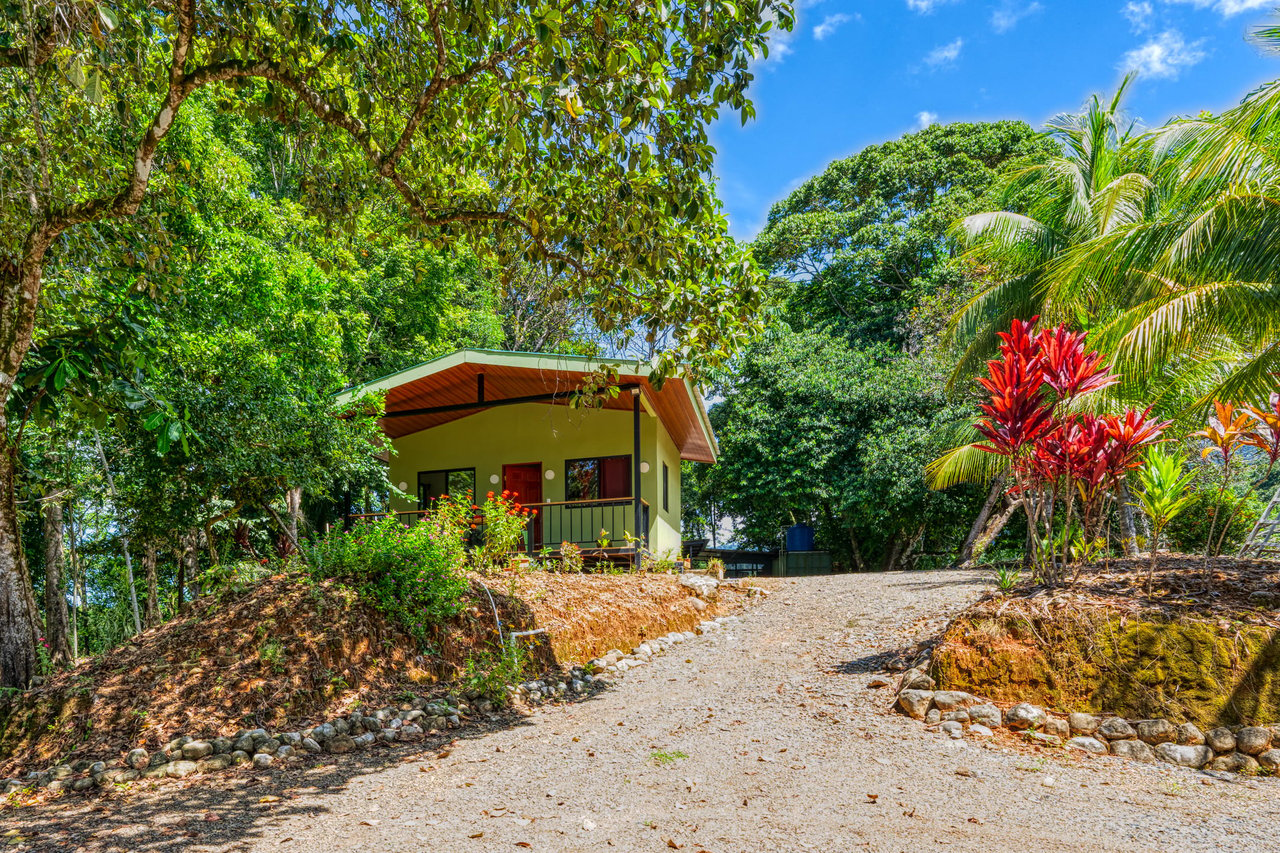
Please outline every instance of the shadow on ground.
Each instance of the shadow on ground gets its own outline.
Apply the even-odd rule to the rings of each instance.
[[[928,572],[920,572],[910,573],[900,582],[886,584],[890,587],[909,587],[925,591],[970,586],[984,586],[990,583],[988,574],[974,569],[971,575],[962,579],[956,579],[944,581],[930,581]]]
[[[136,782],[83,794],[67,792],[24,804],[14,796],[0,810],[0,837],[7,849],[22,851],[105,851],[132,851],[136,853],[176,853],[212,847],[237,848],[269,833],[273,827],[294,816],[319,814],[324,809],[293,802],[304,794],[312,804],[316,794],[340,793],[352,779],[377,773],[403,763],[420,762],[425,769],[447,755],[456,742],[481,739],[494,732],[532,724],[526,715],[509,710],[491,721],[480,722],[415,743],[379,744],[367,751],[339,756],[311,755],[290,767],[267,771],[235,770],[180,781]],[[609,687],[573,700],[571,704],[588,703]]]

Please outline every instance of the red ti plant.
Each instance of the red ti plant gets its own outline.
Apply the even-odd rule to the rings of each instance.
[[[978,382],[991,394],[990,403],[979,406],[987,417],[977,425],[978,431],[990,442],[990,446],[978,446],[984,451],[1017,458],[1027,446],[1053,428],[1053,408],[1041,391],[1045,381],[1042,356],[1037,343],[1029,334],[1037,318],[1027,322],[1014,319],[1010,332],[999,334],[1001,359],[988,361],[988,377],[979,377]]]
[[[1064,324],[1053,330],[1044,330],[1035,339],[1043,358],[1044,382],[1051,387],[1060,399],[1067,400],[1114,384],[1119,380],[1107,367],[1100,353],[1085,349],[1086,332],[1070,332]]]
[[[1118,382],[1099,354],[1086,348],[1086,335],[1061,326],[1032,335],[1035,319],[1027,322],[1015,320],[1009,332],[1001,334],[1000,358],[988,363],[988,376],[978,380],[990,395],[990,402],[980,407],[985,417],[975,426],[987,441],[976,448],[1009,457],[1016,490],[1027,513],[1034,559],[1053,580],[1059,577],[1056,557],[1042,561],[1041,534],[1052,540],[1055,510],[1060,501],[1065,505],[1066,540],[1062,563],[1068,562],[1070,533],[1078,499],[1081,523],[1087,539],[1105,513],[1108,497],[1120,484],[1128,470],[1138,466],[1140,450],[1158,440],[1166,424],[1150,420],[1150,412],[1128,411],[1124,416],[1058,415],[1074,399]]]
[[[1243,442],[1262,451],[1268,459],[1268,466],[1263,479],[1270,475],[1280,457],[1280,393],[1272,392],[1269,397],[1268,408],[1264,409],[1250,405],[1246,406],[1248,415],[1255,420],[1254,428],[1244,437]]]
[[[988,443],[977,445],[978,449],[1010,458],[1014,489],[1024,507],[1032,533],[1030,538],[1034,557],[1038,560],[1038,537],[1035,531],[1043,505],[1033,488],[1036,479],[1034,465],[1028,460],[1033,443],[1054,430],[1053,405],[1044,395],[1043,357],[1037,342],[1030,334],[1038,317],[1026,322],[1015,319],[1008,333],[1001,333],[1000,358],[988,362],[988,376],[977,379],[990,395],[990,402],[980,407],[985,416],[975,427]]]
[[[1193,434],[1210,442],[1202,451],[1202,458],[1206,459],[1216,451],[1223,457],[1223,475],[1212,515],[1204,556],[1206,570],[1208,565],[1208,559],[1215,550],[1214,535],[1218,511],[1232,473],[1232,462],[1236,448],[1249,442],[1251,419],[1248,413],[1236,414],[1234,404],[1214,400],[1215,414],[1210,417],[1205,429]],[[1229,522],[1224,527],[1222,537],[1229,528]]]
[[[1201,454],[1206,457],[1217,450],[1224,455],[1224,489],[1229,478],[1229,466],[1235,444],[1250,446],[1260,450],[1267,460],[1267,466],[1263,474],[1239,500],[1221,529],[1217,542],[1213,547],[1215,553],[1221,553],[1223,543],[1232,523],[1246,504],[1248,495],[1266,481],[1280,459],[1280,393],[1271,392],[1266,409],[1248,404],[1244,405],[1245,412],[1230,423],[1232,408],[1229,404],[1215,404],[1215,417],[1210,419],[1209,427],[1196,435],[1209,439],[1211,443]],[[1234,429],[1245,418],[1252,419],[1252,424],[1242,431]]]

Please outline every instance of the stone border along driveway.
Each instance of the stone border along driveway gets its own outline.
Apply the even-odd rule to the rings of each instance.
[[[182,851],[487,851],[492,850],[741,852],[951,849],[964,851],[1279,850],[1280,786],[1267,780],[1028,747],[1007,736],[957,740],[925,729],[889,708],[891,694],[868,686],[894,659],[907,659],[986,586],[978,573],[931,572],[833,576],[783,581],[771,596],[737,622],[685,643],[582,702],[540,705],[524,721],[475,737],[465,733],[443,750],[400,747],[392,767],[366,756],[363,769],[319,764],[309,771],[261,770],[238,787],[172,786],[151,792],[136,784],[125,797],[78,798],[4,814],[5,822],[32,839],[15,849]]]
[[[966,736],[990,738],[1003,726],[1034,746],[1073,749],[1096,755],[1113,755],[1143,762],[1161,761],[1188,768],[1253,775],[1280,772],[1280,727],[1248,726],[1217,727],[1206,733],[1189,721],[1178,725],[1164,719],[1128,719],[1115,715],[1096,715],[1077,711],[1060,717],[1030,703],[1018,703],[1003,711],[991,702],[963,691],[937,690],[933,679],[927,675],[927,661],[908,669],[898,681],[895,706],[899,711],[956,740]],[[879,676],[868,686],[883,687],[891,682]]]

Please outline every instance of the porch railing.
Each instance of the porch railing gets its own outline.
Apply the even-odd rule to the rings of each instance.
[[[573,543],[586,551],[594,549],[632,551],[646,546],[649,523],[649,505],[640,499],[641,531],[635,531],[635,498],[627,498],[546,502],[530,506],[539,510],[527,527],[526,543],[529,553],[536,553],[544,549],[558,551],[563,542]]]
[[[562,543],[569,542],[588,552],[630,553],[647,548],[647,535],[650,519],[650,507],[644,499],[639,499],[641,526],[640,533],[634,532],[636,499],[627,497],[617,499],[544,502],[528,506],[538,511],[526,524],[525,549],[532,556],[544,551],[559,552]],[[375,520],[394,515],[402,524],[413,525],[430,513],[429,509],[382,513],[368,513],[347,515],[348,521]],[[476,542],[482,541],[484,532],[482,518],[472,533]]]

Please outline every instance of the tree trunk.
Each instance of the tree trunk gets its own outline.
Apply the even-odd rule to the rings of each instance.
[[[1126,557],[1136,557],[1139,552],[1134,514],[1131,494],[1126,481],[1122,479],[1119,485],[1120,512],[1124,537],[1123,546]]]
[[[138,605],[135,580],[132,563],[130,536],[122,533],[121,540],[126,572],[127,583],[134,626],[136,634],[142,632],[142,623]],[[123,517],[114,485],[114,478],[98,432],[95,428],[94,435],[96,448],[103,467],[108,488],[108,493],[114,506],[117,517],[123,530],[125,526]]]
[[[897,560],[897,566],[905,570],[910,568],[914,563],[910,558],[923,539],[926,529],[926,525],[920,524],[914,533],[906,541],[905,547],[901,550]]]
[[[184,537],[182,546],[174,550],[174,554],[176,566],[175,592],[176,598],[173,613],[178,614],[184,610],[184,601],[186,574],[185,541]]]
[[[966,567],[972,563],[976,543],[986,528],[989,518],[1001,496],[1005,494],[1007,485],[1007,478],[1002,476],[994,480],[982,507],[957,555],[956,563],[958,567]]]
[[[302,512],[302,488],[293,488],[286,493],[287,524],[287,534],[290,544],[297,550],[299,540],[300,521]]]
[[[39,616],[24,555],[15,498],[17,448],[10,443],[8,421],[5,411],[15,379],[31,345],[36,313],[40,299],[44,255],[58,234],[43,221],[30,229],[24,240],[19,263],[15,264],[0,256],[0,687],[25,688],[39,668],[36,648],[39,636]]]
[[[1019,501],[1010,500],[1000,512],[990,518],[986,526],[974,543],[970,564],[983,553],[990,544],[1000,533],[1015,513],[1020,505]]]
[[[37,609],[23,553],[14,494],[15,478],[15,453],[7,438],[7,425],[0,404],[0,687],[26,688],[38,671],[37,644],[40,633]]]
[[[80,586],[80,577],[79,556],[77,544],[74,508],[74,504],[69,504],[67,514],[67,550],[69,558],[68,566],[71,584],[73,608],[70,614],[70,638],[73,664],[79,657],[78,634],[78,606],[83,599]]]
[[[200,533],[199,529],[193,529],[183,537],[183,547],[179,572],[182,579],[194,589],[198,583],[198,562],[199,558],[198,551],[200,540]],[[181,605],[185,592],[182,584],[180,584],[179,603]],[[193,601],[196,595],[192,595]]]
[[[61,499],[47,499],[41,502],[41,509],[45,550],[45,582],[44,586],[45,610],[45,638],[51,658],[56,662],[65,662],[71,659],[71,650],[69,642],[68,615],[64,577],[63,507]]]
[[[902,531],[895,531],[890,541],[888,549],[885,554],[881,566],[881,571],[890,571],[894,570],[901,554],[905,541]]]
[[[153,543],[148,542],[144,550],[142,559],[145,576],[146,590],[146,596],[144,608],[144,623],[146,627],[153,627],[159,623],[160,619],[158,596],[157,560],[157,549]]]

